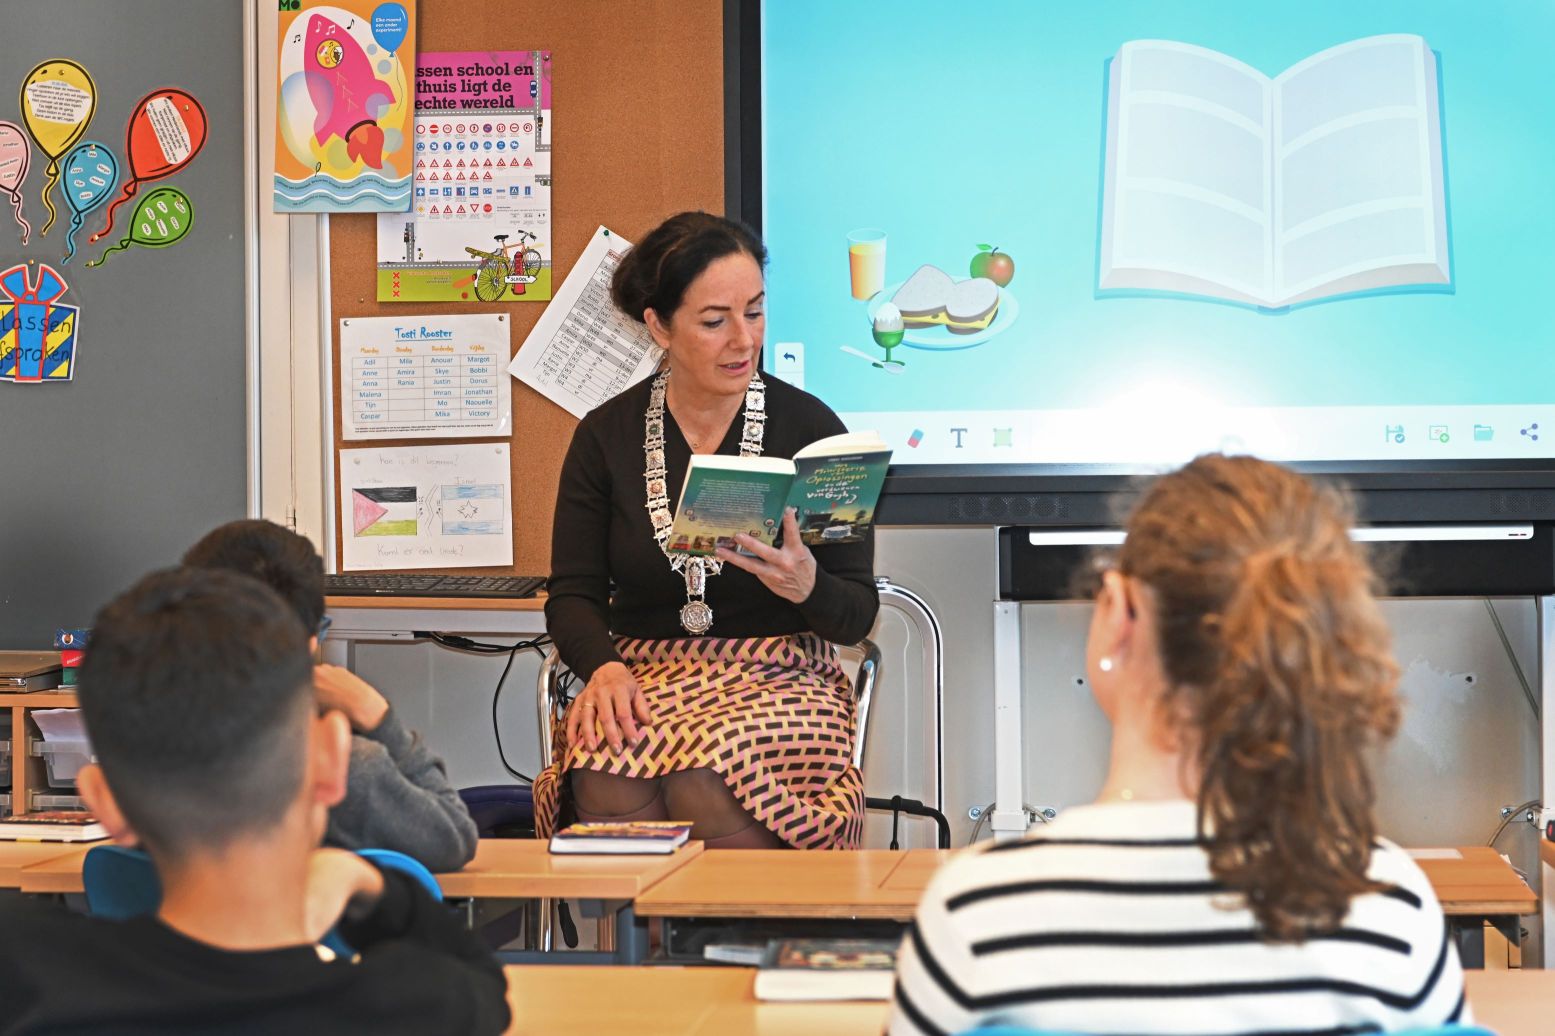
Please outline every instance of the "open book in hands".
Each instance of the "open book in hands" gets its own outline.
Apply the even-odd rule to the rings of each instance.
[[[768,546],[774,545],[787,507],[795,507],[801,538],[807,546],[862,541],[872,524],[891,453],[876,432],[863,432],[827,437],[799,450],[793,458],[692,455],[666,545],[667,551],[692,556],[712,556],[719,545],[737,549],[734,536],[743,533]]]
[[[1408,288],[1446,290],[1451,284],[1437,60],[1423,38],[1399,33],[1358,39],[1317,53],[1273,78],[1216,51],[1177,42],[1144,40],[1125,43],[1110,64],[1099,290],[1179,292],[1272,308],[1349,294]]]

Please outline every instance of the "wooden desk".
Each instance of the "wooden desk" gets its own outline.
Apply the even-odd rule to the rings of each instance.
[[[545,632],[544,605],[544,595],[528,598],[431,598],[376,596],[326,596],[326,611],[333,621],[322,647],[325,662],[354,669],[354,645],[358,642],[406,642],[414,640],[414,631],[433,631],[466,635],[490,635],[528,638]]]
[[[1518,915],[1538,913],[1539,900],[1511,867],[1494,849],[1485,845],[1457,848],[1457,858],[1416,858],[1417,863],[1430,881],[1454,932],[1463,966],[1469,969],[1481,969],[1485,966],[1483,924],[1488,920],[1513,944],[1519,941]]]
[[[1460,858],[1445,859],[1417,858],[1416,862],[1429,879],[1446,914],[1456,916],[1522,915],[1539,912],[1538,898],[1512,868],[1493,848],[1484,845],[1456,848]]]
[[[482,839],[474,859],[463,870],[435,875],[447,898],[579,898],[633,901],[645,890],[702,854],[702,842],[690,842],[678,852],[664,856],[551,856],[544,841],[526,839]],[[43,846],[39,843],[0,843],[0,879],[5,878],[9,850],[18,850],[18,881],[12,884],[26,892],[82,892],[81,865],[89,845],[47,846],[49,851],[26,858],[24,851]]]
[[[83,893],[82,868],[86,853],[95,845],[108,844],[105,840],[84,845],[74,844],[68,847],[66,851],[27,866],[20,871],[16,887],[25,893]]]
[[[890,1008],[886,1002],[834,1003],[761,1003],[752,997],[753,969],[727,968],[517,966],[507,968],[509,1004],[514,1016],[510,1034],[544,1033],[548,1036],[595,1036],[625,1032],[637,1036],[782,1036],[795,1033],[818,1036],[879,1036]]]
[[[339,609],[397,610],[476,611],[544,611],[546,596],[542,593],[536,596],[525,598],[439,598],[380,595],[364,596],[328,596],[325,600],[326,611],[333,612]]]
[[[1551,1020],[1555,1018],[1555,970],[1500,970],[1467,971],[1465,984],[1476,1023],[1503,1036],[1542,1036],[1555,1028]]]
[[[0,888],[22,888],[21,875],[24,869],[65,856],[81,855],[81,845],[76,843],[18,842],[5,841],[0,843]]]
[[[907,922],[934,872],[951,854],[935,850],[794,853],[780,850],[760,851],[714,850],[637,897],[636,912],[640,917],[693,918],[867,918]],[[1481,845],[1451,850],[1455,857],[1418,859],[1456,933],[1460,956],[1466,968],[1484,967],[1483,923],[1488,920],[1512,940],[1517,941],[1517,916],[1538,912],[1538,898],[1494,850]]]
[[[545,1033],[549,1036],[594,1036],[601,1033],[630,1033],[639,1036],[776,1036],[801,1032],[807,1036],[879,1036],[889,1013],[888,1003],[762,1003],[752,997],[753,970],[741,968],[654,968],[518,966],[506,968],[509,1002],[514,1015],[510,1033]],[[1555,971],[1475,971],[1465,975],[1468,994],[1477,1023],[1505,1036],[1543,1036],[1551,1030],[1550,1018],[1555,1015]]]
[[[447,898],[580,898],[635,901],[650,888],[692,862],[703,853],[702,842],[690,841],[677,852],[662,856],[550,855],[546,841],[531,839],[481,839],[474,859],[460,871],[435,875]]]
[[[872,918],[909,921],[933,871],[951,855],[948,851],[922,849],[899,852],[884,850],[795,852],[786,850],[711,850],[687,867],[664,879],[636,899],[639,916],[686,917],[818,918]]]

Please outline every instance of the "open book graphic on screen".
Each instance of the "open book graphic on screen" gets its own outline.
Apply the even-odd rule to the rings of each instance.
[[[1103,292],[1161,291],[1214,298],[1272,308],[1356,293],[1395,290],[1451,290],[1437,58],[1420,36],[1399,34],[1362,38],[1319,52],[1273,78],[1221,53],[1184,43],[1147,40],[1126,42],[1110,63],[1098,289]]]

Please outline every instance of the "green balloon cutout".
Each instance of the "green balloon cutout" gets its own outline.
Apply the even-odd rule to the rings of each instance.
[[[161,187],[143,196],[136,207],[130,226],[129,235],[103,253],[100,258],[85,265],[90,266],[102,265],[112,253],[128,249],[133,244],[157,248],[174,245],[185,237],[192,227],[194,218],[192,201],[176,187]]]

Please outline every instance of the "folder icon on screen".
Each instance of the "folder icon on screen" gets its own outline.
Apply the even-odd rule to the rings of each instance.
[[[1473,441],[1478,442],[1488,442],[1493,441],[1493,427],[1488,425],[1479,424],[1475,423],[1473,427]]]

